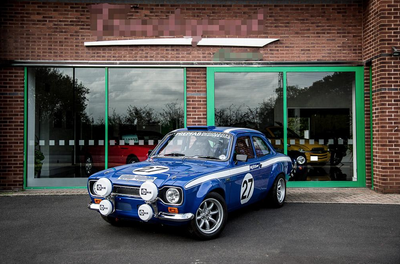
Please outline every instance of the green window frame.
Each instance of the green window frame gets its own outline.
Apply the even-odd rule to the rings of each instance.
[[[288,182],[288,187],[328,187],[332,188],[337,187],[365,187],[366,183],[365,134],[364,84],[364,66],[342,66],[322,67],[311,66],[285,67],[211,67],[207,68],[207,125],[211,126],[215,125],[215,73],[242,72],[260,72],[283,73],[283,106],[284,148],[284,152],[287,153],[287,119],[288,115],[287,102],[287,73],[304,72],[355,72],[355,122],[356,129],[355,133],[356,139],[356,166],[357,180],[355,181],[304,181]]]

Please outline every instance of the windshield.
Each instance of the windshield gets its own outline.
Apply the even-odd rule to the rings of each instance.
[[[231,135],[226,133],[212,132],[179,132],[175,134],[172,134],[164,145],[158,153],[158,156],[174,156],[183,157],[202,158],[220,160],[226,160],[229,156],[228,154],[230,143],[232,139]]]

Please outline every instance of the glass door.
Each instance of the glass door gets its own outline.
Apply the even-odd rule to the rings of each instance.
[[[236,67],[224,68],[207,68],[207,125],[230,126],[238,126],[256,129],[264,133],[277,151],[289,155],[297,164],[295,176],[290,178],[289,186],[296,187],[354,187],[365,186],[365,140],[363,67],[262,67],[258,68],[244,67]]]
[[[354,159],[354,137],[356,128],[354,124],[355,110],[353,106],[355,102],[355,72],[288,72],[287,77],[287,93],[288,139],[288,154],[297,160],[299,166],[296,175],[290,180],[297,181],[357,181]]]

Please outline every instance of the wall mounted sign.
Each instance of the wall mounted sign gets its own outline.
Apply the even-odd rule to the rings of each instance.
[[[91,30],[96,37],[98,41],[84,42],[84,46],[88,47],[111,46],[151,46],[158,45],[201,46],[240,47],[261,48],[269,44],[278,40],[274,38],[250,38],[246,36],[254,35],[264,35],[266,9],[260,9],[248,19],[210,19],[206,18],[198,19],[189,18],[182,15],[180,9],[176,9],[175,12],[166,18],[129,18],[133,15],[129,12],[138,6],[106,4],[89,5],[91,26]],[[212,60],[217,61],[255,61],[262,60],[263,56],[260,52],[236,52],[229,49],[221,49],[214,53]],[[107,40],[103,41],[103,37],[111,37],[138,37],[134,39]],[[235,36],[233,37],[221,38],[220,36]]]
[[[250,35],[259,35],[263,34],[265,19],[265,9],[260,9],[248,19],[210,19],[206,18],[200,19],[184,18],[181,13],[181,9],[176,9],[174,13],[167,18],[141,19],[143,18],[127,18],[131,9],[130,5],[97,4],[89,7],[91,18],[91,30],[98,39],[98,41],[84,43],[85,46],[110,46],[133,45],[181,45],[204,46],[258,47],[262,47],[279,39],[269,38],[246,38]],[[101,41],[105,36],[124,37],[139,37],[138,39]],[[220,38],[217,36],[236,36],[233,38]],[[202,36],[210,36],[213,38],[202,38]]]
[[[91,5],[89,9],[91,17],[91,31],[100,39],[105,36],[126,37],[140,37],[181,36],[232,36],[245,37],[254,34],[262,34],[264,30],[265,18],[265,9],[259,9],[256,14],[253,14],[250,19],[212,19],[204,18],[200,19],[184,18],[181,14],[181,9],[176,9],[174,13],[165,19],[161,18],[127,18],[131,9],[131,5],[121,5],[99,4],[97,5]]]

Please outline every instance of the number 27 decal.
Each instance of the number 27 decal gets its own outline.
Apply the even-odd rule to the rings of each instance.
[[[252,196],[254,191],[254,180],[253,176],[249,173],[247,173],[244,178],[241,185],[241,189],[240,196],[241,204],[244,204],[248,202]]]

